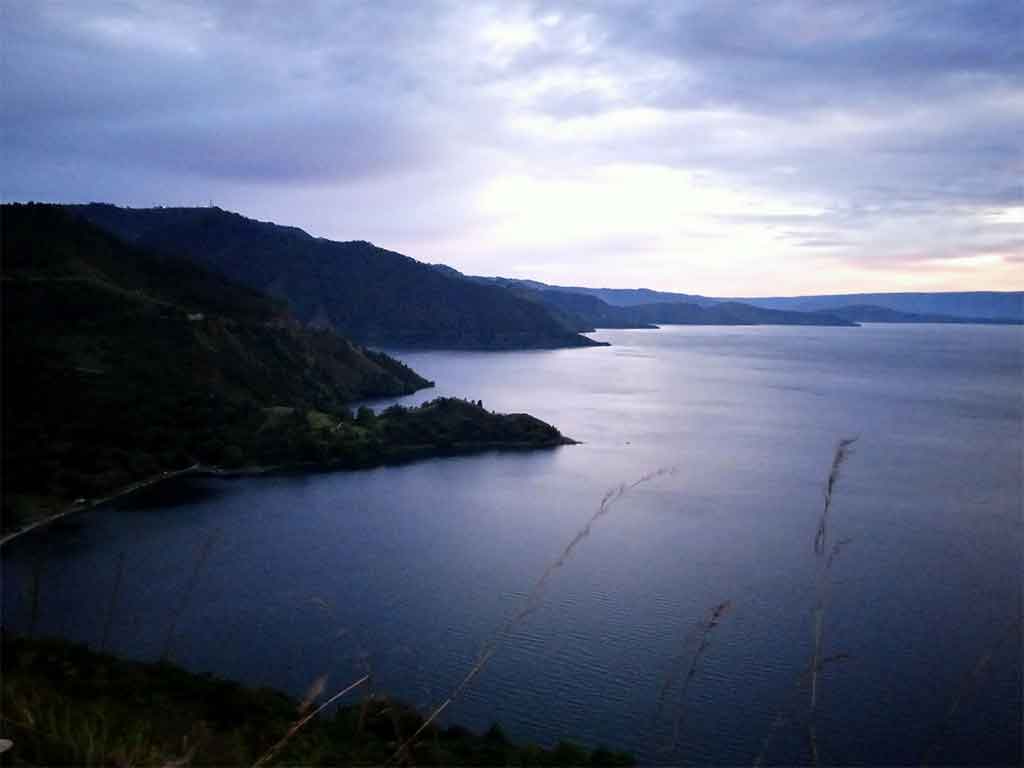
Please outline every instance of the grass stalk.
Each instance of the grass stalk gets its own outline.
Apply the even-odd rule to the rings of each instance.
[[[34,636],[39,614],[43,572],[45,567],[45,559],[41,556],[36,558],[33,564],[29,598],[30,604],[30,618],[28,632],[29,636]]]
[[[778,709],[772,724],[762,743],[761,749],[752,765],[756,768],[764,764],[773,738],[776,732],[785,725],[795,719],[797,710],[804,695],[804,691],[812,673],[808,665],[797,676],[792,692],[787,703]],[[848,660],[850,656],[844,652],[824,657],[819,665],[823,667],[829,664]]]
[[[122,582],[125,560],[125,553],[121,552],[118,558],[118,562],[115,572],[115,578],[100,644],[98,649],[101,653],[106,651],[113,620],[115,614],[116,606]]]
[[[272,759],[303,726],[336,701],[370,679],[370,675],[365,675],[336,693],[322,704],[295,722],[282,738],[269,749],[253,764],[252,768],[259,768]]]
[[[485,643],[474,664],[446,698],[434,708],[415,732],[401,744],[386,764],[391,766],[404,755],[422,733],[453,703],[457,700],[484,668],[513,630],[517,627],[540,606],[544,590],[552,575],[568,561],[579,544],[588,537],[597,523],[610,512],[614,504],[629,492],[644,484],[675,471],[675,467],[664,467],[643,476],[629,484],[624,483],[606,492],[597,509],[583,526],[568,543],[557,558],[549,564],[534,584],[527,596],[524,606],[504,623],[490,640]]]
[[[829,547],[829,521],[834,491],[840,476],[841,467],[852,451],[852,446],[857,438],[845,438],[840,440],[834,454],[826,485],[823,509],[816,532],[813,549],[817,564],[817,587],[818,597],[814,612],[814,650],[811,665],[811,688],[810,705],[813,714],[817,703],[818,677],[823,642],[824,614],[829,595],[829,571],[839,546]]]
[[[1014,619],[1010,623],[1006,631],[998,637],[995,643],[982,652],[967,675],[956,696],[952,699],[945,716],[934,737],[922,755],[920,764],[923,768],[929,765],[939,751],[952,723],[961,707],[968,701],[986,677],[992,662],[1002,645],[1020,629],[1019,619]]]
[[[710,635],[731,608],[731,601],[727,600],[711,609],[706,617],[699,622],[683,642],[684,648],[690,645],[690,640],[695,637],[698,641],[695,650],[689,655],[690,661],[685,674],[679,696],[678,710],[673,722],[673,734],[672,741],[665,751],[674,752],[678,747],[686,714],[685,701],[689,686],[696,675],[700,660],[710,645]],[[658,712],[655,719],[659,720],[666,699],[671,689],[675,684],[678,677],[675,672],[682,669],[682,663],[686,656],[685,651],[673,664],[659,695]]]
[[[165,662],[170,660],[171,648],[178,621],[185,610],[197,585],[203,567],[208,557],[214,543],[220,534],[220,530],[213,530],[204,540],[199,549],[192,573],[183,594],[182,599],[177,608],[172,614],[171,620],[159,661]]]
[[[835,450],[825,489],[823,507],[814,539],[813,550],[816,561],[816,584],[817,598],[813,613],[813,650],[809,665],[810,675],[810,710],[808,720],[808,735],[812,764],[819,765],[819,745],[816,728],[820,670],[822,670],[824,622],[825,613],[830,597],[830,570],[845,541],[832,544],[829,527],[834,492],[840,476],[842,466],[852,452],[852,446],[857,438],[841,438]]]

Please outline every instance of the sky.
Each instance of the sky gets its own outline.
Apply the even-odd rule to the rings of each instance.
[[[338,240],[359,239],[473,274],[531,278],[562,285],[653,288],[726,297],[867,291],[1024,289],[1024,3],[1019,0],[776,1],[672,0],[476,4],[427,0],[327,1],[0,0],[0,87],[3,160],[0,193],[5,201],[110,202],[125,205],[215,205]]]

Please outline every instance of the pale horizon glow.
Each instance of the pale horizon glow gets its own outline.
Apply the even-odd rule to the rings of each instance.
[[[1024,172],[1019,127],[1024,121],[1024,5],[1010,0],[935,5],[927,0],[767,4],[721,1],[476,4],[444,2],[365,4],[319,0],[294,8],[226,2],[81,2],[5,5],[4,200],[103,201],[135,206],[209,204],[340,240],[361,239],[466,273],[536,279],[555,284],[652,289],[720,296],[754,296],[895,291],[1024,290]]]

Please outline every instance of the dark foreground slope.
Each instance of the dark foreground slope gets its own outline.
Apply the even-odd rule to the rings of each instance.
[[[73,499],[102,497],[141,480],[197,464],[233,467],[303,463],[358,466],[418,456],[501,447],[541,447],[565,442],[556,429],[526,415],[501,416],[460,400],[411,411],[396,409],[378,420],[370,411],[354,417],[346,404],[357,399],[405,394],[432,385],[398,361],[360,347],[330,331],[305,329],[286,314],[282,305],[185,260],[162,257],[134,248],[53,206],[4,206],[2,210],[3,272],[3,528],[9,529],[61,508]]]
[[[297,700],[275,690],[247,688],[237,683],[189,673],[174,665],[126,661],[57,640],[39,640],[4,636],[2,649],[4,662],[3,691],[4,735],[14,742],[3,764],[35,766],[58,765],[121,765],[144,766],[196,765],[251,766],[283,737],[303,713],[359,677],[355,672],[345,678],[329,675],[323,695],[303,708]],[[308,721],[265,765],[386,765],[398,746],[423,724],[423,717],[407,705],[368,692],[369,686],[359,686],[339,702],[338,707]],[[497,766],[630,765],[629,756],[602,749],[588,751],[565,741],[553,748],[511,744],[496,724],[482,737],[457,726],[429,725],[396,765],[466,765]]]
[[[87,206],[68,206],[70,210],[129,242],[160,251],[184,255],[229,278],[286,300],[295,316],[304,324],[331,328],[364,344],[394,347],[492,349],[576,347],[597,344],[567,328],[541,305],[523,299],[498,286],[481,284],[444,273],[408,257],[364,242],[336,242],[311,236],[296,228],[256,221],[216,208],[177,208],[131,209],[96,204]]]

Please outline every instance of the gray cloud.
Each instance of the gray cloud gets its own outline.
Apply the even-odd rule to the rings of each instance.
[[[222,205],[305,226],[320,235],[367,237],[437,259],[455,241],[469,271],[501,272],[510,246],[487,241],[492,214],[482,213],[476,199],[492,180],[508,174],[575,179],[610,163],[676,169],[766,197],[798,201],[819,210],[812,216],[736,216],[736,223],[772,232],[799,252],[830,253],[847,265],[903,264],[926,252],[943,256],[1000,253],[1009,261],[1020,243],[985,219],[986,210],[1021,205],[1021,122],[1024,118],[1024,4],[1011,0],[933,2],[929,0],[752,3],[735,0],[680,2],[531,3],[513,7],[444,2],[116,2],[32,3],[3,4],[3,196],[8,199],[105,199],[138,204],[193,202],[215,194]],[[581,243],[566,243],[564,261],[579,264],[579,283],[593,265]],[[629,252],[630,232],[590,245],[596,255]],[[650,259],[652,238],[633,237],[638,258]]]

